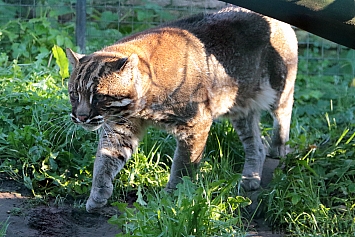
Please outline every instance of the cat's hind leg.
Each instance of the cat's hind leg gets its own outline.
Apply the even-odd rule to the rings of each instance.
[[[254,190],[258,189],[260,186],[262,171],[266,155],[264,146],[261,139],[260,128],[259,129],[260,113],[257,111],[250,111],[245,117],[239,118],[232,118],[231,121],[243,145],[245,153],[245,160],[244,167],[242,173],[242,184],[243,188],[247,191]]]
[[[272,109],[271,113],[274,119],[273,128],[273,133],[271,145],[268,155],[272,158],[283,157],[289,152],[289,147],[285,144],[289,139],[289,135],[293,104],[294,86],[296,77],[297,69],[297,64],[290,64],[287,69],[289,69],[287,73],[284,87],[280,96]]]

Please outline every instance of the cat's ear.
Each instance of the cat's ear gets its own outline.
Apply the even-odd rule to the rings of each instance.
[[[118,61],[118,62],[121,61],[120,66],[118,71],[116,66],[116,71],[120,73],[120,84],[125,85],[128,87],[134,86],[135,77],[139,76],[137,75],[139,74],[135,73],[138,69],[138,65],[139,59],[137,54],[133,54],[127,58],[123,58]]]
[[[122,70],[125,66],[127,62],[128,58],[120,58],[120,59],[113,61],[106,62],[105,65],[110,68],[114,72],[118,72]]]
[[[66,54],[69,60],[69,61],[74,68],[78,65],[80,59],[84,57],[85,55],[77,53],[76,53],[69,48],[66,49]]]
[[[132,69],[137,67],[138,65],[138,60],[139,62],[138,55],[136,54],[132,54],[130,57],[126,58],[122,58],[116,61],[107,63],[107,65],[114,69],[114,71],[116,71],[118,72],[122,70],[132,70]]]
[[[127,58],[120,59],[117,64],[120,66],[116,66],[117,70],[117,71],[121,71],[123,69],[132,69],[137,67],[138,65],[138,60],[139,62],[138,56],[137,54],[133,54]]]

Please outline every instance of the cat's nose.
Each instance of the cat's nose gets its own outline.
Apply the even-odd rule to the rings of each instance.
[[[90,116],[86,115],[78,115],[77,117],[81,122],[85,122],[88,118]]]

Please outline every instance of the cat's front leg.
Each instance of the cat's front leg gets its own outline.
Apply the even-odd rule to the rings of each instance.
[[[206,116],[206,117],[199,119],[197,124],[193,126],[188,126],[180,127],[176,129],[176,134],[177,146],[174,155],[173,163],[171,168],[169,181],[165,189],[168,191],[175,189],[177,184],[180,183],[183,176],[187,176],[192,177],[198,165],[202,158],[210,127],[212,123],[212,119]]]
[[[86,204],[86,210],[89,212],[102,207],[107,203],[108,198],[112,195],[113,189],[113,180],[118,173],[124,166],[136,148],[139,142],[140,126],[135,126],[132,124],[116,125],[118,124],[106,124],[101,131],[99,143],[94,165],[92,185],[90,196]]]

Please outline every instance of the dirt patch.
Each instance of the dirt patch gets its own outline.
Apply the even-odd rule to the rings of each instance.
[[[70,236],[74,237],[79,236],[93,237],[100,236],[114,236],[121,231],[114,226],[107,223],[108,217],[104,215],[96,213],[92,214],[80,209],[74,208],[69,205],[64,205],[60,207],[45,206],[29,207],[29,197],[24,197],[20,194],[16,193],[0,193],[0,198],[1,202],[0,207],[0,221],[2,222],[8,220],[8,227],[6,237],[66,237]]]
[[[66,207],[55,208],[51,207],[32,208],[28,214],[28,221],[27,226],[38,231],[39,236],[54,236],[58,237],[77,236],[85,236],[89,237],[100,236],[113,236],[120,232],[116,227],[107,223],[108,218],[99,214],[90,214],[85,211]]]
[[[113,225],[108,224],[107,220],[113,215],[115,211],[109,208],[100,213],[87,213],[84,209],[74,208],[69,202],[58,206],[52,204],[44,205],[32,205],[33,199],[30,192],[20,184],[1,174],[0,177],[0,222],[5,222],[7,219],[8,227],[5,237],[74,237],[78,236],[93,237],[106,236],[113,237],[121,231]]]
[[[7,230],[6,237],[77,237],[81,236],[90,237],[113,237],[121,231],[116,226],[108,224],[108,218],[117,212],[112,208],[105,208],[99,213],[87,213],[84,209],[74,208],[72,204],[68,203],[62,204],[60,206],[52,204],[40,205],[32,205],[33,199],[30,192],[24,186],[17,182],[0,173],[0,222],[4,222],[7,220],[9,225]],[[260,237],[280,237],[284,235],[273,233],[261,217],[260,219],[253,220],[252,227],[253,230],[247,236]],[[276,160],[267,160],[265,170],[264,168],[263,187],[272,179],[272,172],[279,162]]]

